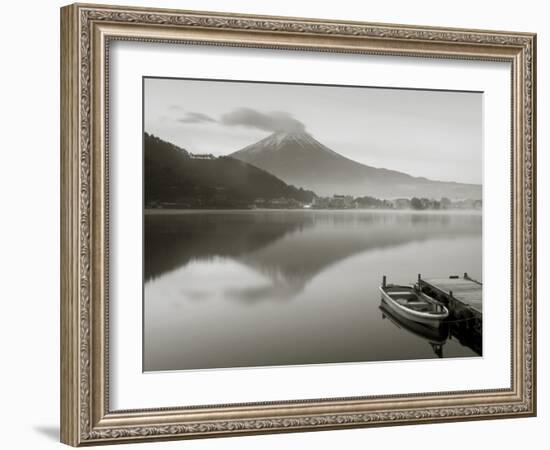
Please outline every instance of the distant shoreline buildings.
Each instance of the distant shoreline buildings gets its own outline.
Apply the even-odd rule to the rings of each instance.
[[[260,208],[271,209],[330,209],[334,210],[349,209],[373,209],[396,210],[482,210],[482,200],[464,199],[454,200],[444,197],[439,200],[413,197],[411,198],[400,198],[388,200],[368,196],[360,197],[354,197],[350,195],[343,195],[337,194],[330,197],[315,197],[311,203],[303,203],[293,199],[282,198],[272,199],[266,199],[260,198],[255,200],[253,204],[248,206],[252,209]]]
[[[482,209],[482,200],[478,199],[464,199],[454,200],[444,197],[438,200],[434,199],[414,197],[410,198],[382,199],[368,196],[360,197],[355,197],[348,195],[334,195],[331,197],[316,197],[309,207],[315,209],[382,209],[405,210],[478,210]]]
[[[292,198],[281,197],[272,199],[258,198],[248,205],[235,205],[234,209],[280,209],[349,210],[371,210],[375,209],[384,210],[482,210],[482,200],[466,199],[452,200],[445,197],[438,200],[425,198],[411,197],[413,198],[380,199],[368,196],[358,197],[337,194],[330,197],[315,197],[311,203],[305,203]],[[148,209],[201,209],[201,205],[175,202],[153,202],[144,206]],[[217,207],[209,202],[204,208],[210,209]],[[224,204],[222,209],[227,209],[228,205]]]
[[[199,154],[189,153],[190,158],[193,159],[209,160],[213,160],[217,159],[217,157],[210,153],[208,154]]]

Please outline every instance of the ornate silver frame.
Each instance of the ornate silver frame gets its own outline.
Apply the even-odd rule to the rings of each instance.
[[[527,33],[423,27],[309,19],[75,4],[61,9],[61,242],[61,441],[74,446],[166,439],[191,438],[373,426],[532,416],[536,414],[536,392],[535,279],[536,273],[535,72],[536,35]],[[508,61],[512,67],[512,241],[512,383],[509,389],[296,401],[132,411],[110,411],[108,394],[108,272],[107,268],[108,184],[107,163],[108,112],[106,108],[108,44],[116,39],[230,46],[464,59]]]

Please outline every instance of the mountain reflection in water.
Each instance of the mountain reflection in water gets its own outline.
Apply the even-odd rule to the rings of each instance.
[[[144,267],[145,288],[144,333],[144,369],[149,370],[299,364],[427,358],[437,357],[425,341],[395,327],[380,318],[378,286],[383,273],[396,283],[412,282],[418,272],[430,276],[444,276],[466,272],[481,279],[481,215],[476,213],[425,213],[382,211],[150,211],[145,214]],[[456,342],[446,344],[445,356],[474,356],[473,352]],[[188,342],[192,336],[194,345],[173,345],[178,342]]]

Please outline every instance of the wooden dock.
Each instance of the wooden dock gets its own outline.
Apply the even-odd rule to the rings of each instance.
[[[451,333],[463,344],[471,348],[480,355],[482,354],[482,311],[483,307],[482,294],[482,283],[469,277],[466,272],[463,277],[451,276],[447,278],[429,278],[425,279],[418,275],[418,285],[421,290],[435,299],[446,305],[450,312],[450,316],[448,322],[451,327]]]
[[[432,278],[427,279],[419,278],[419,284],[421,288],[428,288],[442,295],[449,301],[454,300],[460,302],[465,307],[467,307],[479,314],[482,314],[482,284],[479,282],[470,278],[466,273],[464,277]]]

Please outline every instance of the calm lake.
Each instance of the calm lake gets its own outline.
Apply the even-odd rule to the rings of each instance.
[[[401,321],[381,309],[380,284],[384,274],[390,283],[413,284],[419,272],[427,278],[467,273],[473,278],[482,279],[482,216],[479,212],[339,211],[317,210],[251,210],[247,211],[146,211],[144,219],[144,370],[148,371],[420,359],[444,357],[470,357],[479,355],[445,330],[424,330]]]

